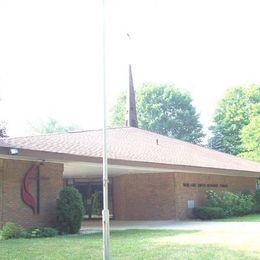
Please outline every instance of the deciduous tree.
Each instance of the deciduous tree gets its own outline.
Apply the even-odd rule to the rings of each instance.
[[[147,83],[137,89],[136,95],[136,99],[138,119],[138,124],[140,128],[146,129],[160,134],[169,136],[193,143],[200,143],[204,135],[202,131],[202,126],[199,121],[199,115],[196,111],[195,107],[192,104],[192,99],[189,94],[169,84],[157,84]],[[112,110],[112,126],[124,126],[126,106],[126,95],[122,94],[118,99]]]
[[[77,130],[79,128],[75,125],[63,125],[53,118],[48,118],[48,120],[44,122],[36,123],[31,123],[31,128],[33,132],[41,134],[54,133],[60,133]]]
[[[214,116],[213,124],[210,129],[212,130],[213,135],[210,139],[208,144],[211,148],[226,152],[232,154],[236,155],[243,152],[241,137],[241,132],[244,126],[248,125],[250,122],[250,113],[254,108],[256,104],[260,103],[260,86],[253,85],[247,88],[241,86],[228,89],[224,97],[220,102]]]
[[[245,151],[241,153],[242,157],[253,160],[260,161],[260,115],[255,117],[254,117],[249,124],[242,129],[241,137],[242,143],[242,149]]]
[[[6,135],[6,128],[4,123],[2,122],[0,122],[0,138],[3,137],[7,136]]]

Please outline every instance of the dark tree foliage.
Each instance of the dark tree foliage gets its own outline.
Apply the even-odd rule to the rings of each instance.
[[[208,141],[208,146],[209,148],[223,152],[225,152],[223,143],[223,136],[221,132],[217,130],[216,131],[215,129],[214,134]]]

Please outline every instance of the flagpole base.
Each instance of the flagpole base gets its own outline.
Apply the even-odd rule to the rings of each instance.
[[[104,209],[103,211],[102,209],[102,216],[103,234],[103,242],[104,240],[103,247],[103,259],[105,260],[109,260],[109,239],[110,235],[109,226],[109,211],[108,209]]]

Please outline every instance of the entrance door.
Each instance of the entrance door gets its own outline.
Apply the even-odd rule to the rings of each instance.
[[[89,182],[87,183],[76,183],[74,187],[78,189],[82,196],[84,205],[85,207],[86,217],[90,219],[95,218],[102,218],[102,214],[103,196],[102,187],[103,189],[102,183],[98,182]]]

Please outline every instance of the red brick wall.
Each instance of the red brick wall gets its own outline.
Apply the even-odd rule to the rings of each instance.
[[[205,199],[205,191],[210,190],[220,191],[225,190],[232,191],[255,190],[256,179],[247,177],[238,177],[198,174],[176,173],[153,173],[149,174],[133,174],[117,176],[113,178],[114,213],[115,219],[122,220],[137,220],[160,219],[184,219],[190,217],[192,210],[187,208],[187,200],[194,200],[196,206],[204,205]],[[228,185],[228,187],[198,187],[198,184],[209,184]],[[196,187],[184,187],[182,183],[196,184]]]
[[[202,206],[206,200],[205,191],[211,190],[218,191],[239,191],[248,190],[255,191],[256,187],[256,179],[249,177],[239,177],[214,175],[179,173],[175,173],[176,185],[176,195],[177,193],[176,202],[176,219],[184,219],[192,216],[192,210],[187,208],[187,200],[194,200],[196,206]],[[228,185],[228,187],[198,187],[198,184],[209,184]],[[182,183],[196,184],[196,187],[184,187]]]
[[[1,211],[1,223],[10,222],[14,222],[23,226],[32,226],[39,225],[50,226],[54,224],[54,210],[56,206],[56,200],[58,197],[59,192],[63,185],[63,164],[45,163],[41,166],[40,171],[41,177],[49,178],[40,182],[40,215],[33,215],[31,208],[24,204],[21,198],[21,188],[23,179],[25,174],[31,166],[32,162],[16,160],[3,160],[2,174],[0,170],[0,177],[2,181],[2,190],[0,204],[2,200]],[[35,195],[36,193],[36,186],[34,181],[30,187],[30,192]]]
[[[113,178],[114,215],[115,219],[134,220],[159,219],[173,219],[175,216],[175,210],[174,203],[175,205],[174,186],[174,175],[171,173],[166,173],[162,174],[135,174],[118,176]]]

